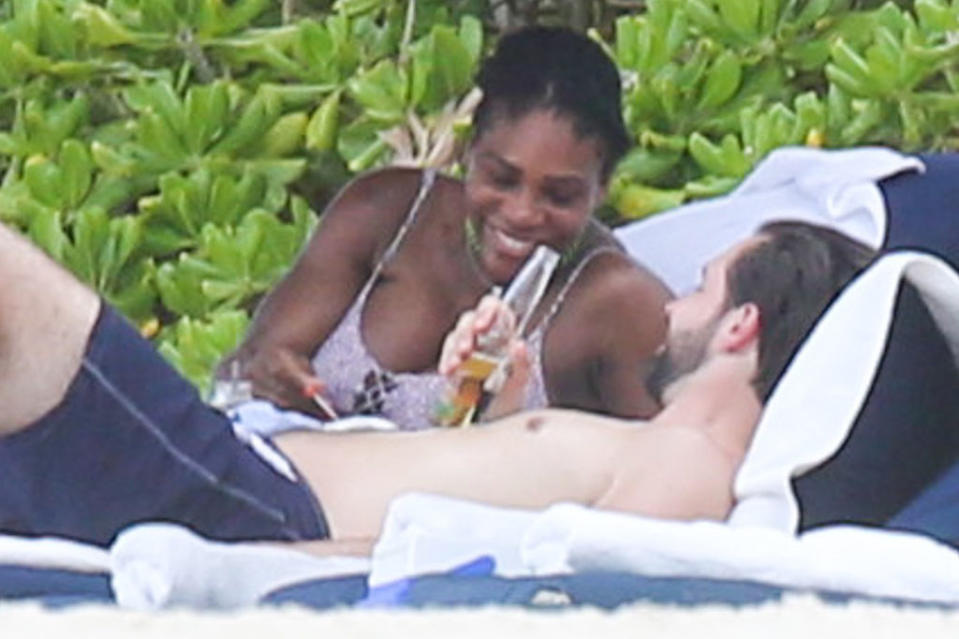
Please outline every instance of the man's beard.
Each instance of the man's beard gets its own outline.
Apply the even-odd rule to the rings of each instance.
[[[663,404],[665,391],[677,381],[698,369],[706,358],[708,346],[718,323],[718,318],[714,318],[700,329],[685,331],[668,340],[666,346],[656,357],[645,383],[647,391],[659,404]]]

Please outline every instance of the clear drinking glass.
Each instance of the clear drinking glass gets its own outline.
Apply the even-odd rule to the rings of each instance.
[[[534,251],[511,282],[502,298],[514,315],[516,323],[511,331],[500,322],[477,339],[477,347],[469,359],[463,363],[458,371],[457,386],[444,403],[439,418],[441,425],[460,426],[470,423],[483,392],[497,392],[505,379],[505,368],[508,345],[514,335],[522,335],[533,313],[545,291],[559,260],[559,254],[548,246],[540,245]]]

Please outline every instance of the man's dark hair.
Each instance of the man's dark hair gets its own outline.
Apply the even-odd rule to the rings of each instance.
[[[765,403],[800,345],[821,314],[847,283],[872,262],[876,252],[863,244],[833,229],[801,222],[780,221],[763,224],[758,233],[758,243],[746,249],[727,269],[727,301],[730,307],[752,302],[759,308],[760,328],[757,373],[752,383],[758,397]]]
[[[537,108],[543,108],[570,119],[578,136],[594,137],[600,142],[603,178],[608,178],[616,164],[632,144],[622,118],[621,85],[617,68],[598,44],[587,37],[565,28],[536,26],[520,29],[502,37],[494,53],[484,62],[476,80],[483,93],[483,97],[474,114],[474,133],[477,138],[499,117],[519,118]]]

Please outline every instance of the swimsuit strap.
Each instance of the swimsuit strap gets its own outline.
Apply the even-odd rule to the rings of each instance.
[[[406,235],[412,226],[423,203],[430,192],[435,181],[437,170],[433,167],[428,167],[422,171],[422,175],[418,192],[403,223],[397,232],[393,239],[376,264],[370,276],[358,296],[357,301],[361,304],[378,278],[385,264],[395,255]]]
[[[544,331],[553,317],[559,310],[563,303],[569,291],[587,265],[596,257],[605,253],[621,254],[620,250],[612,246],[602,246],[592,250],[585,255],[572,272],[564,283],[562,288],[549,309],[536,328],[534,332]]]

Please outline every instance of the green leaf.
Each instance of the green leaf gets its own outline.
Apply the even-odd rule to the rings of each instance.
[[[730,100],[739,88],[742,77],[742,66],[738,56],[730,50],[725,50],[713,61],[704,83],[698,105],[702,109],[710,109],[715,108]]]
[[[246,312],[239,310],[228,310],[211,313],[203,320],[182,318],[162,333],[158,345],[158,352],[199,389],[204,390],[210,388],[213,370],[218,362],[238,345],[246,332],[250,319]]]
[[[919,24],[923,31],[938,34],[948,32],[959,28],[959,15],[939,0],[915,0],[913,7],[919,20]]]
[[[639,49],[641,40],[640,33],[641,18],[637,16],[621,16],[615,20],[615,55],[617,64],[621,67],[638,70],[639,60]]]
[[[639,184],[627,184],[611,200],[614,207],[622,216],[628,219],[638,219],[658,211],[674,208],[682,203],[685,199],[685,193],[681,190],[660,189]]]
[[[63,172],[56,164],[41,156],[32,156],[26,162],[24,168],[24,181],[28,186],[33,197],[47,206],[58,209],[63,209],[65,202],[63,187],[64,183]]]
[[[37,52],[39,48],[40,28],[41,17],[39,8],[40,0],[13,0],[12,5],[13,18],[7,26],[13,36],[31,52]]]
[[[276,118],[269,98],[264,93],[258,93],[247,103],[238,119],[224,130],[224,135],[211,147],[211,152],[217,154],[237,154],[254,144],[273,123]]]
[[[71,18],[75,23],[79,23],[84,29],[86,42],[97,47],[111,48],[120,45],[134,44],[137,40],[136,34],[123,25],[116,17],[107,10],[99,6],[85,2],[81,2],[74,8]]]
[[[305,131],[305,144],[307,149],[322,151],[330,150],[335,147],[339,125],[340,92],[336,91],[326,98],[314,112],[310,118]]]
[[[193,87],[188,91],[183,106],[186,123],[185,129],[187,134],[185,140],[189,150],[196,155],[206,149],[214,139],[220,135],[226,125],[229,114],[229,96],[226,84],[222,82],[215,82],[209,85]]]
[[[87,195],[93,180],[93,163],[90,155],[83,143],[75,139],[69,139],[64,142],[61,148],[59,160],[62,170],[62,186],[64,193],[65,204],[69,207],[74,208],[78,207]]]
[[[406,110],[407,82],[406,74],[392,60],[382,60],[371,69],[358,75],[349,81],[348,86],[351,97],[361,105],[369,118],[389,123],[395,123],[402,119]]]
[[[473,66],[477,64],[482,54],[483,38],[483,31],[482,22],[474,16],[468,15],[463,15],[460,20],[458,35],[461,42],[470,59],[470,65]]]
[[[637,147],[630,151],[617,166],[616,175],[632,182],[654,182],[664,176],[678,164],[683,156],[683,152],[648,149]]]
[[[69,244],[69,240],[64,232],[62,214],[58,211],[46,209],[32,216],[28,226],[28,234],[32,241],[49,255],[59,262],[63,261],[66,248]]]
[[[309,119],[306,113],[300,111],[287,114],[278,119],[270,129],[264,134],[263,141],[259,154],[266,157],[282,157],[302,150],[305,130]]]
[[[242,166],[247,170],[251,170],[255,172],[263,174],[269,182],[277,184],[288,184],[299,178],[303,173],[306,167],[306,159],[256,159],[244,162]]]
[[[453,29],[443,26],[435,26],[432,33],[434,62],[433,67],[434,72],[433,77],[435,83],[435,95],[437,99],[436,107],[464,93],[472,85],[473,61],[469,52],[458,37]]]
[[[158,31],[162,32],[175,33],[177,30],[180,18],[178,16],[173,2],[165,1],[150,1],[148,0],[139,4],[142,17],[142,24],[146,31]]]

